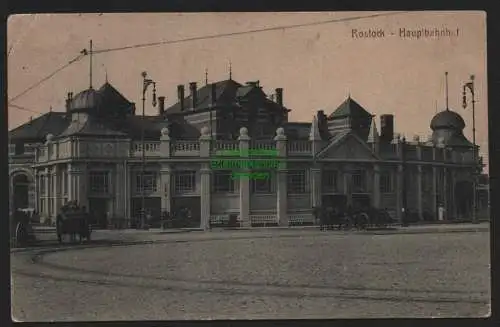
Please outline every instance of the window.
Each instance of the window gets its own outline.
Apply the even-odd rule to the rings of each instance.
[[[233,193],[235,190],[235,185],[234,180],[232,175],[232,171],[214,171],[213,178],[213,191],[217,193]]]
[[[61,180],[62,178],[62,185],[63,195],[67,195],[68,193],[68,175],[67,171],[64,171]]]
[[[322,187],[324,192],[329,193],[333,193],[337,192],[338,175],[338,171],[334,170],[327,170],[323,172],[322,181]]]
[[[251,180],[251,184],[252,192],[258,194],[266,194],[273,193],[273,189],[272,185],[273,183],[272,172],[266,171],[262,171],[262,173],[264,173],[269,177],[267,178],[252,178]],[[255,173],[260,173],[260,171],[256,171]]]
[[[146,193],[157,192],[157,176],[156,172],[144,172],[144,176],[141,171],[136,174],[136,193],[142,193],[143,190]]]
[[[177,172],[174,176],[174,180],[175,192],[176,194],[191,193],[195,192],[196,188],[196,172],[194,171],[179,171],[181,172]]]
[[[306,179],[305,170],[292,170],[294,171],[289,171],[287,175],[287,186],[288,194],[301,194],[306,192]]]
[[[20,155],[24,153],[24,143],[16,143],[15,146],[15,153],[16,155]]]
[[[100,171],[96,172],[90,172],[89,175],[89,180],[90,192],[95,193],[108,193],[109,191],[109,172],[107,171]]]
[[[383,193],[392,193],[393,191],[393,189],[392,176],[390,172],[382,172],[380,176],[380,191]]]
[[[364,171],[359,170],[352,173],[352,183],[353,191],[354,193],[359,192],[365,192],[366,188],[366,176]]]
[[[46,178],[48,178],[44,175],[41,175],[40,178],[40,194],[42,195],[46,195],[46,181],[47,183]]]

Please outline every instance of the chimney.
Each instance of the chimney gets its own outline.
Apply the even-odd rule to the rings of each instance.
[[[276,102],[278,105],[282,107],[283,105],[283,88],[276,88],[275,93],[276,91]]]
[[[210,87],[211,93],[211,105],[214,106],[215,106],[217,98],[216,89],[216,84],[214,83],[212,83]]]
[[[165,96],[159,96],[158,98],[159,110],[159,114],[160,116],[164,114],[165,110],[165,106],[164,108],[165,102]]]
[[[197,104],[197,83],[195,82],[191,82],[189,83],[190,89],[190,94],[192,102],[191,105],[193,109],[196,108]]]
[[[72,92],[68,92],[67,94],[66,105],[66,112],[69,112],[71,108],[70,109],[71,105],[72,97],[73,93]]]
[[[177,86],[178,99],[178,103],[179,101],[181,107],[181,111],[184,111],[184,97],[185,99],[184,92],[184,84],[183,86],[182,84]]]
[[[384,143],[390,143],[394,138],[394,116],[389,114],[385,114],[387,115],[381,115],[380,120],[381,131],[380,134],[380,141]]]

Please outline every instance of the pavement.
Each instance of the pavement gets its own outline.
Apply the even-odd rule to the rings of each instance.
[[[46,233],[43,246],[16,250],[11,253],[13,318],[20,321],[67,321],[216,319],[294,319],[412,317],[485,317],[490,312],[490,253],[488,224],[465,225],[416,226],[387,231],[321,231],[309,228],[279,228],[228,230],[216,229],[207,232],[191,231],[174,232],[126,230],[95,231],[92,243],[80,245],[59,245],[50,240],[50,233]]]

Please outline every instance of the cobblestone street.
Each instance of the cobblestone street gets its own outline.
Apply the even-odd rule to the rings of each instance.
[[[95,245],[106,239],[114,240],[115,245],[89,246],[66,246],[48,245],[43,248],[13,252],[11,256],[13,318],[22,321],[223,319],[373,318],[377,317],[475,317],[488,315],[490,306],[490,251],[488,226],[483,224],[474,231],[461,227],[441,227],[427,230],[417,227],[407,228],[405,232],[321,232],[315,229],[281,229],[170,233],[151,231],[96,231]]]

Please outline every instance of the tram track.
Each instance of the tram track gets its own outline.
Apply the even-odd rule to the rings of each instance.
[[[357,299],[378,301],[401,302],[454,303],[488,304],[485,292],[467,292],[448,290],[434,290],[430,291],[410,289],[399,289],[367,288],[356,286],[322,285],[299,284],[293,285],[281,283],[255,283],[232,281],[205,280],[169,277],[107,272],[100,270],[66,266],[44,260],[46,256],[65,251],[76,251],[88,249],[134,246],[157,244],[173,244],[177,243],[234,240],[251,240],[276,237],[276,235],[251,235],[253,236],[212,238],[191,240],[172,240],[110,241],[106,243],[59,247],[55,248],[33,250],[22,254],[27,255],[30,267],[12,269],[12,274],[32,278],[50,279],[56,281],[112,287],[121,287],[199,293],[212,292],[229,295],[246,295],[250,294],[292,298],[299,298],[304,297]],[[317,236],[317,234],[297,235],[283,235],[279,237],[292,237]]]

